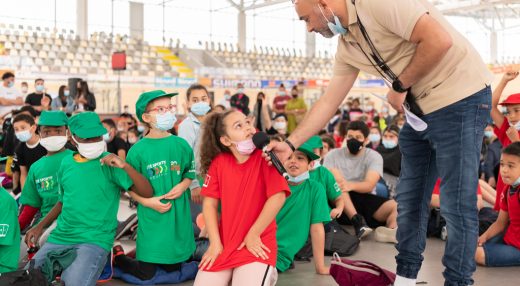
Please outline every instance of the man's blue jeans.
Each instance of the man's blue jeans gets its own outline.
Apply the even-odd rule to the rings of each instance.
[[[65,249],[74,248],[77,255],[73,263],[62,272],[61,279],[68,286],[94,286],[99,278],[106,263],[109,252],[98,246],[93,244],[62,245],[46,242],[33,258],[35,262],[34,268],[39,268],[44,264],[46,255],[49,251],[57,251]]]
[[[398,275],[409,278],[416,278],[422,264],[426,241],[426,233],[432,192],[437,178],[441,178],[441,214],[446,219],[448,236],[443,259],[445,285],[473,285],[472,275],[476,268],[474,257],[478,236],[477,190],[479,159],[484,129],[490,121],[491,97],[491,87],[486,88],[460,101],[422,117],[429,127],[423,132],[417,132],[407,123],[400,132],[399,144],[402,155],[402,168],[399,182],[397,186],[398,217],[397,244],[398,255],[396,257]]]

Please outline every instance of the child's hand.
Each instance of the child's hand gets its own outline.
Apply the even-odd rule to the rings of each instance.
[[[516,142],[520,141],[520,137],[518,133],[518,132],[514,126],[512,126],[507,129],[506,133],[509,138],[513,143]]]
[[[106,165],[112,167],[119,168],[123,169],[125,167],[126,163],[125,161],[116,155],[114,154],[110,154],[100,159],[100,161],[102,165]]]
[[[488,239],[486,234],[485,233],[481,235],[478,240],[478,246],[481,247],[486,243],[487,239]]]
[[[200,205],[201,203],[202,205],[202,197],[200,193],[201,193],[201,189],[200,187],[191,190],[191,200],[195,203]]]
[[[37,245],[39,240],[42,235],[44,231],[44,229],[38,226],[41,224],[38,224],[27,232],[25,236],[25,240],[24,240],[26,244],[29,248]]]
[[[218,242],[220,243],[210,243],[208,249],[203,256],[201,261],[199,265],[199,268],[203,270],[206,269],[210,269],[218,256],[220,255],[223,249],[222,243]]]
[[[514,72],[515,71],[509,71],[511,72],[506,72],[503,76],[502,80],[505,82],[508,82],[514,79],[518,76],[519,72],[518,71]]]
[[[185,190],[179,185],[177,185],[174,187],[165,195],[164,196],[165,199],[172,199],[172,200],[177,198],[181,196]]]
[[[321,266],[316,268],[316,273],[322,275],[329,275],[330,273],[330,267],[323,265]]]
[[[260,257],[265,260],[269,259],[268,258],[267,252],[268,253],[272,252],[263,244],[259,235],[248,233],[244,239],[244,242],[239,246],[237,250],[240,250],[245,246],[249,251],[251,253],[256,257]]]
[[[155,210],[160,213],[164,213],[170,210],[172,206],[171,202],[166,203],[162,203],[161,200],[164,199],[164,196],[160,196],[158,197],[154,197],[146,199],[143,201],[143,205],[149,208],[151,208]]]
[[[341,215],[343,211],[342,209],[335,208],[331,210],[330,215],[331,219],[335,219],[341,216]]]

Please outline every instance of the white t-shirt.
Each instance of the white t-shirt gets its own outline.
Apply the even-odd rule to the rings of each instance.
[[[13,86],[14,87],[5,87],[2,85],[0,85],[0,96],[1,98],[10,99],[14,100],[15,99],[22,96],[21,92]],[[0,116],[1,116],[10,112],[14,109],[17,109],[21,107],[20,105],[0,105]]]

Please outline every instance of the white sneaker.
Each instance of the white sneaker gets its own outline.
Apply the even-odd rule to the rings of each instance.
[[[388,243],[392,243],[397,244],[396,234],[397,228],[393,229],[386,227],[380,226],[382,227],[377,227],[374,232],[375,236],[375,240],[378,242]]]

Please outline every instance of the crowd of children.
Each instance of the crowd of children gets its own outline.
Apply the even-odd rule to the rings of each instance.
[[[142,93],[135,104],[136,116],[125,113],[118,119],[102,119],[93,111],[76,112],[72,117],[61,111],[37,111],[29,107],[13,113],[10,128],[4,130],[4,140],[17,140],[13,162],[7,163],[14,194],[22,193],[16,201],[4,188],[0,192],[0,274],[18,270],[21,231],[27,231],[24,240],[30,250],[35,251],[33,265],[52,278],[59,275],[66,285],[95,285],[108,260],[122,272],[142,281],[149,281],[159,273],[181,272],[184,266],[195,258],[197,236],[207,237],[209,244],[200,259],[196,285],[275,285],[279,273],[291,269],[299,251],[310,241],[316,272],[326,275],[329,271],[324,255],[328,223],[335,219],[338,223],[352,225],[359,240],[374,232],[378,242],[396,243],[397,205],[393,198],[401,160],[398,141],[404,118],[399,114],[392,118],[386,106],[378,113],[370,103],[362,110],[358,99],[347,103],[320,133],[295,150],[284,164],[288,180],[267,163],[251,138],[259,131],[267,132],[272,140],[283,141],[307,107],[303,105],[286,114],[287,102],[298,97],[300,87],[295,87],[289,99],[283,86],[274,102],[274,115],[268,112],[265,95],[251,116],[245,106],[241,109],[231,107],[246,97],[241,86],[230,107],[223,104],[216,108],[206,87],[195,83],[186,93],[188,115],[178,124],[172,97],[181,95],[157,90]],[[500,104],[506,107],[506,113],[499,109],[499,100],[504,87],[519,74],[508,72],[493,95],[492,115],[497,139],[505,149],[497,154],[486,151],[482,161],[500,163],[499,173],[493,173],[493,167],[484,167],[479,193],[479,210],[487,201],[499,209],[498,219],[481,235],[475,258],[478,264],[489,266],[505,266],[520,265],[520,196],[520,134],[520,94],[510,96]],[[137,203],[137,237],[135,250],[125,249],[116,241],[117,215],[121,190]],[[431,206],[443,208],[439,197],[443,186],[439,180]],[[58,272],[47,264],[53,259],[59,259],[61,268]],[[486,134],[486,146],[491,146],[494,136]],[[204,226],[194,223],[202,212]],[[260,125],[256,118],[260,113],[265,117]]]

